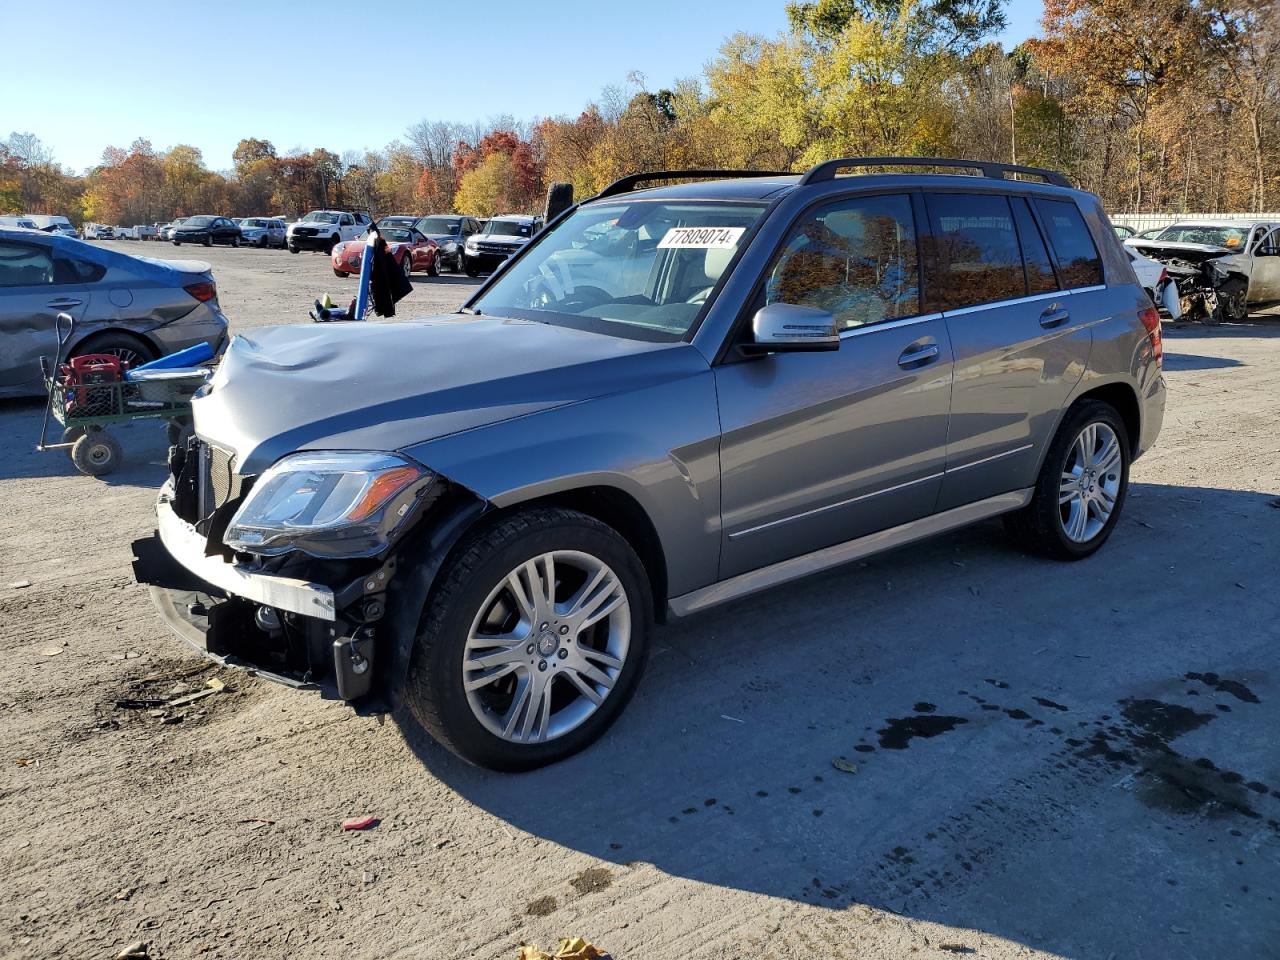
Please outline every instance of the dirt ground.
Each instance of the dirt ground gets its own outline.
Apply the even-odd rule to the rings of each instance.
[[[1280,949],[1280,592],[1280,318],[1244,324],[1166,332],[1170,406],[1158,448],[1137,463],[1122,524],[1099,556],[1072,566],[1029,559],[1009,547],[998,523],[985,524],[663,628],[637,698],[605,740],[572,760],[530,775],[496,775],[463,765],[395,717],[357,715],[347,706],[207,665],[166,632],[130,573],[130,541],[149,532],[166,443],[155,425],[125,430],[127,468],[101,482],[75,474],[64,454],[34,452],[40,405],[0,403],[0,943],[3,958],[109,958],[135,940],[161,958],[515,958],[518,944],[581,934],[620,960],[990,957],[1148,958],[1275,957]],[[218,248],[197,254],[214,262],[223,305],[238,332],[264,323],[302,322],[314,296],[352,292],[320,255]],[[418,279],[404,316],[455,307],[472,281]],[[226,690],[157,716],[144,705],[217,680]],[[342,832],[344,817],[379,817],[367,832]]]

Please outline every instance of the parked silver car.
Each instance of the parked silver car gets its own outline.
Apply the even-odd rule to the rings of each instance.
[[[621,711],[640,678],[655,620],[693,613],[859,558],[998,515],[1026,546],[1065,561],[1091,556],[1117,528],[1133,460],[1156,441],[1165,401],[1159,319],[1097,200],[1053,173],[979,162],[906,161],[983,175],[836,175],[868,163],[853,158],[823,164],[802,175],[758,175],[637,189],[674,173],[625,177],[526,243],[455,315],[413,322],[281,327],[234,338],[207,393],[194,401],[195,438],[172,458],[173,475],[158,497],[158,537],[135,542],[135,571],[174,630],[208,655],[296,685],[327,687],[349,701],[384,692],[463,758],[499,769],[524,769],[557,760],[591,743]]]
[[[236,220],[241,229],[243,243],[250,246],[286,248],[286,227],[283,220],[275,218],[253,217],[247,217]]]
[[[220,349],[226,338],[227,320],[221,312],[210,264],[198,261],[169,261],[135,257],[71,238],[19,230],[0,230],[0,373],[0,397],[41,394],[39,358],[57,353],[56,316],[65,312],[75,319],[74,334],[68,345],[68,355],[113,353],[136,364],[204,341]]]

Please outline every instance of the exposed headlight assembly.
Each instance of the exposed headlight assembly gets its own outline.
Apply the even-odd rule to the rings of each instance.
[[[376,555],[411,515],[414,501],[435,481],[434,473],[398,455],[374,452],[307,452],[284,457],[261,475],[230,522],[223,540],[233,550],[263,556],[273,556],[297,550],[321,558],[353,558]]]

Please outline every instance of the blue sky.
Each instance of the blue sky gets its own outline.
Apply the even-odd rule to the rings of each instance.
[[[196,145],[213,169],[228,168],[236,141],[248,135],[269,139],[281,150],[325,146],[336,151],[382,147],[421,118],[472,122],[505,113],[521,118],[577,113],[607,85],[623,83],[629,71],[641,71],[652,89],[700,72],[725,36],[737,31],[773,34],[785,28],[785,0],[646,0],[639,4],[605,0],[515,0],[371,2],[218,0],[197,4],[135,0],[8,4],[3,19],[11,47],[30,54],[38,64],[7,97],[0,112],[0,137],[14,131],[36,133],[61,163],[78,171],[96,163],[106,145],[126,146],[139,135],[161,150],[181,142]],[[1042,0],[1008,0],[1007,47],[1036,32]],[[361,92],[361,76],[376,73],[380,91],[372,97]]]

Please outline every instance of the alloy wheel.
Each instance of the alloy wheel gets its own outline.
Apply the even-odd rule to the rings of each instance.
[[[1068,538],[1077,543],[1087,543],[1101,532],[1111,517],[1120,491],[1122,464],[1122,451],[1116,433],[1105,423],[1096,421],[1085,425],[1070,447],[1061,477],[1059,498],[1060,514],[1063,530]]]
[[[631,641],[631,612],[626,591],[618,575],[601,560],[585,552],[562,550],[542,554],[521,564],[492,588],[473,621],[464,646],[462,677],[467,700],[476,719],[494,735],[513,743],[540,743],[563,736],[589,719],[609,696],[622,671]]]

